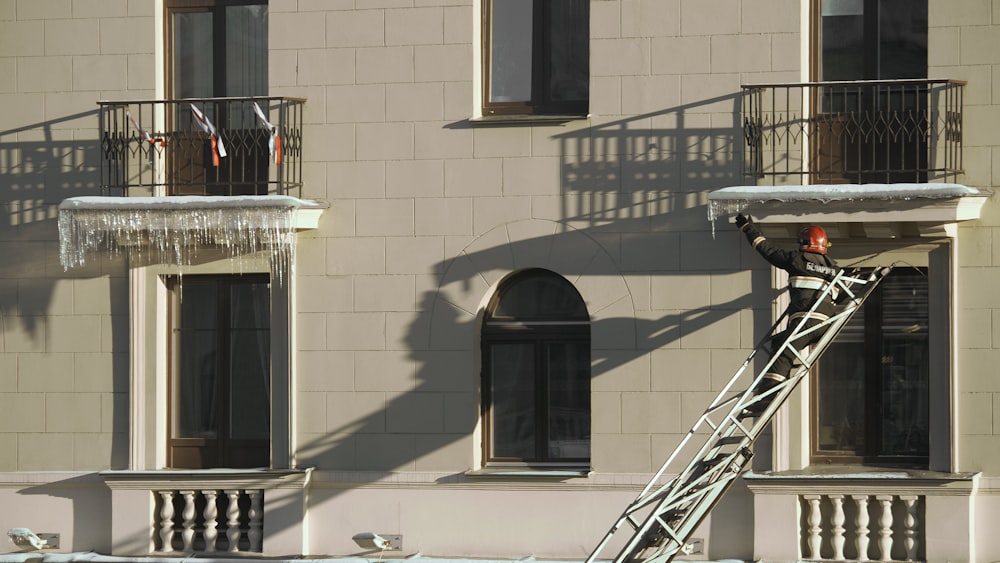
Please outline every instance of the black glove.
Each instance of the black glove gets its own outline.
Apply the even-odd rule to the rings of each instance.
[[[748,227],[749,228],[753,226],[753,221],[751,217],[745,216],[741,213],[736,216],[735,221],[736,226],[742,231],[746,231]]]

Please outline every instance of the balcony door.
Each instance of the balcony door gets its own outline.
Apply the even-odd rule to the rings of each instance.
[[[899,80],[927,78],[928,0],[813,0],[813,80],[832,83],[816,90],[812,148],[813,166],[820,183],[874,183],[925,182],[927,178],[929,122],[928,115],[928,91],[925,85],[905,84]],[[839,84],[839,82],[884,81],[876,84]]]
[[[268,96],[268,8],[266,0],[166,0],[166,19],[169,57],[167,83],[171,99],[192,101],[171,105],[174,139],[168,165],[172,195],[262,195],[267,193],[268,169],[268,131],[260,126],[252,101],[244,98]],[[196,109],[217,132],[214,138],[198,123]],[[231,98],[227,100],[207,100],[210,98]]]

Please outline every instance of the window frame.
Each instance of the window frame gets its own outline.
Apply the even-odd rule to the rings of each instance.
[[[484,117],[495,116],[537,116],[542,117],[551,116],[584,117],[588,115],[590,98],[589,93],[590,74],[589,69],[589,45],[590,41],[589,20],[589,2],[585,0],[581,4],[586,6],[587,30],[587,80],[588,92],[585,100],[560,102],[549,100],[547,95],[549,70],[551,66],[551,54],[547,49],[547,39],[552,33],[547,12],[544,8],[549,0],[532,0],[532,51],[531,100],[510,102],[491,102],[493,35],[492,31],[493,11],[493,0],[482,0],[481,26],[482,46],[481,52],[482,78],[482,89],[481,112]]]
[[[510,276],[501,283],[487,305],[482,325],[481,416],[483,423],[482,457],[484,467],[508,466],[572,468],[589,468],[592,456],[574,458],[562,457],[550,457],[548,452],[550,423],[552,419],[549,409],[549,390],[544,351],[547,345],[568,343],[585,344],[587,351],[587,409],[592,421],[590,357],[591,331],[589,318],[563,320],[498,317],[494,316],[497,307],[506,293],[517,284],[538,277],[558,278],[571,289],[585,310],[585,303],[576,288],[566,279],[551,271],[540,269],[528,269]],[[490,368],[493,356],[492,344],[529,343],[533,345],[535,370],[534,393],[534,455],[529,458],[493,455],[495,444],[492,388],[493,376]],[[587,441],[592,442],[592,430],[588,430]]]
[[[166,279],[168,317],[166,439],[166,463],[168,468],[181,469],[253,468],[271,466],[271,444],[273,437],[270,403],[266,413],[261,413],[266,417],[269,437],[256,439],[249,438],[235,439],[229,437],[229,410],[232,384],[226,379],[231,367],[229,361],[233,328],[230,324],[232,287],[241,284],[266,284],[268,288],[268,304],[269,318],[267,343],[270,353],[273,325],[270,318],[272,308],[271,281],[268,273],[189,275],[182,278],[172,275]],[[180,331],[185,330],[181,323],[180,293],[184,285],[192,283],[211,285],[215,287],[217,296],[216,327],[217,370],[215,400],[218,423],[216,439],[175,437],[175,419],[178,405],[176,387],[180,362],[178,356]],[[268,388],[273,390],[274,380],[270,362],[267,366]],[[247,457],[261,463],[232,462]],[[201,460],[201,464],[189,462],[190,459]],[[274,401],[269,392],[268,403]]]
[[[928,412],[928,440],[926,455],[890,455],[883,452],[882,438],[883,424],[882,408],[886,399],[882,396],[883,384],[882,353],[885,334],[882,323],[883,303],[883,287],[881,283],[864,304],[864,363],[865,367],[864,388],[864,451],[851,453],[819,449],[819,406],[820,382],[822,378],[821,361],[814,366],[809,375],[809,463],[816,465],[863,465],[925,469],[929,467],[931,455],[930,438],[933,414]],[[929,316],[932,308],[929,272],[926,267],[912,267],[919,273],[912,273],[908,267],[901,272],[895,269],[889,276],[922,277],[927,285],[924,295],[926,299],[925,306]],[[928,369],[930,369],[931,333],[933,323],[928,316],[928,334],[926,348]],[[924,391],[929,406],[934,375],[930,372]]]

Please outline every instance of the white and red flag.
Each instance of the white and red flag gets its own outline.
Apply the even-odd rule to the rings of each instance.
[[[189,104],[193,115],[197,123],[200,125],[204,132],[210,135],[213,155],[213,165],[219,166],[219,159],[227,157],[226,149],[222,140],[215,127],[201,111],[192,103]]]
[[[264,113],[258,104],[254,102],[254,109],[257,116],[262,125],[269,131],[269,152],[275,164],[280,165],[282,160],[281,147],[281,139],[277,127],[268,121]]]
[[[132,126],[139,134],[140,137],[140,141],[149,143],[150,145],[148,151],[148,159],[151,165],[153,161],[155,145],[158,141],[162,144],[162,140],[155,139],[144,129],[139,126],[130,112],[126,109],[126,115]]]

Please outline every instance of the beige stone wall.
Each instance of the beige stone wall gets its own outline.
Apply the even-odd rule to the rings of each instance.
[[[979,471],[994,475],[1000,474],[1000,380],[996,376],[996,367],[1000,361],[1000,298],[996,289],[1000,281],[1000,208],[993,199],[983,208],[982,219],[959,229],[959,306],[956,315],[959,352],[958,363],[958,469],[962,471]],[[965,185],[995,192],[1000,184],[1000,141],[996,134],[1000,121],[1000,48],[1000,4],[982,1],[954,3],[940,0],[931,0],[930,5],[930,23],[929,74],[933,77],[946,77],[969,81],[965,90],[964,151]]]
[[[301,237],[298,258],[298,441],[300,463],[335,469],[463,471],[475,467],[478,456],[478,313],[500,278],[523,267],[542,266],[564,275],[581,290],[593,318],[594,469],[600,472],[645,472],[655,469],[753,345],[753,329],[770,323],[769,293],[755,302],[748,295],[752,285],[771,282],[765,267],[724,224],[713,237],[704,207],[708,190],[740,183],[738,97],[742,83],[799,79],[800,5],[794,0],[751,2],[690,0],[596,1],[591,4],[591,119],[551,125],[474,124],[476,101],[478,1],[457,0],[437,2],[377,2],[364,4],[293,1],[271,2],[271,94],[307,97],[306,196],[331,201],[320,230]]]
[[[84,269],[63,273],[59,260],[56,205],[66,197],[98,194],[100,163],[97,100],[108,98],[145,98],[153,96],[153,3],[149,1],[15,0],[0,2],[0,169],[0,252],[4,262],[0,279],[0,471],[95,470],[124,466],[127,459],[128,316],[125,276],[122,260],[102,260]]]

